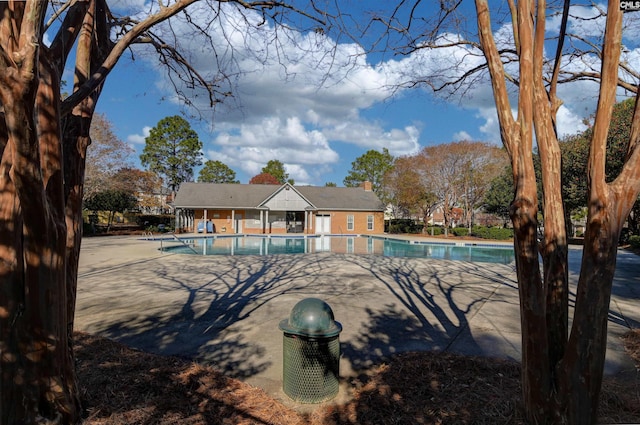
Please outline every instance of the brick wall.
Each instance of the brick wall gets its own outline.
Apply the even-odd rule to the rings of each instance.
[[[379,234],[384,232],[384,212],[325,211],[318,211],[317,214],[330,215],[331,219],[330,233],[337,234]],[[206,215],[207,221],[213,223],[215,233],[233,233],[232,210],[208,210]],[[262,228],[259,222],[259,214],[254,211],[235,210],[235,219],[242,215],[242,233],[262,233]],[[266,233],[277,234],[285,234],[287,230],[283,222],[276,220],[276,214],[271,213],[268,220],[276,222],[265,225]],[[310,219],[311,223],[307,223],[304,233],[315,234],[316,216],[312,215]],[[197,231],[198,223],[203,220],[204,210],[196,210],[194,216],[194,227],[193,232]],[[353,229],[348,231],[348,216],[353,216]],[[368,216],[373,216],[373,230],[368,230]]]

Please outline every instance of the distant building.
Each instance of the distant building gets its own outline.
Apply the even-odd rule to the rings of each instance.
[[[444,209],[441,204],[435,207],[430,219],[428,222],[429,225],[444,226],[445,222]],[[453,228],[458,226],[459,224],[463,222],[464,212],[462,208],[457,207],[453,207],[450,211],[450,221],[449,226]]]
[[[171,191],[163,185],[152,192],[138,192],[137,195],[139,209],[141,213],[157,215],[162,214],[171,214],[173,209],[172,196]]]
[[[268,234],[302,233],[307,234],[365,234],[384,233],[384,206],[372,190],[370,181],[356,188],[328,187],[280,185],[194,183],[182,183],[176,196],[174,204],[176,215],[176,231],[207,233]]]

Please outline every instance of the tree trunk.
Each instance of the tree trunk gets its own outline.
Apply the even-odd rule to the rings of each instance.
[[[2,92],[6,130],[2,148],[0,191],[2,199],[0,211],[0,289],[0,338],[2,342],[0,412],[0,424],[26,423],[76,423],[80,413],[73,359],[69,351],[71,342],[66,324],[70,322],[68,305],[65,206],[64,202],[58,103],[59,93],[58,78],[46,59],[42,56],[38,70],[39,79],[28,73],[14,79],[13,93]]]
[[[624,221],[628,215],[638,194],[640,173],[637,168],[640,155],[637,150],[638,138],[629,141],[629,155],[621,173],[612,184],[607,184],[605,171],[607,139],[615,100],[621,44],[622,15],[617,2],[609,2],[604,39],[600,92],[589,153],[588,174],[588,215],[580,277],[578,284],[573,324],[561,370],[564,375],[562,392],[571,395],[566,406],[570,423],[596,423],[598,402],[602,381],[606,351],[608,314],[612,285],[616,263],[618,242]],[[636,109],[631,129],[637,130],[639,120],[636,95]]]
[[[81,416],[73,361],[72,338],[79,255],[82,231],[82,200],[86,150],[89,143],[89,127],[104,80],[127,48],[149,29],[183,10],[197,0],[176,0],[132,26],[127,25],[114,44],[111,38],[115,23],[105,0],[80,0],[67,3],[69,8],[59,8],[58,30],[49,46],[44,44],[48,1],[31,0],[27,1],[0,1],[0,418],[0,425],[43,423],[77,423]],[[62,102],[60,91],[60,77],[74,47],[75,55],[73,93]],[[197,80],[208,88],[213,88],[197,75]],[[181,60],[180,65],[193,69]],[[269,6],[257,5],[255,9]]]
[[[602,208],[598,207],[590,215],[585,236],[581,272],[578,285],[573,323],[566,354],[559,369],[561,373],[560,392],[564,394],[570,394],[566,407],[570,424],[588,424],[597,422],[597,410],[603,374],[607,340],[607,329],[610,298],[616,263],[618,235],[625,217],[611,217],[606,212],[610,206],[605,203]]]
[[[544,230],[540,246],[543,268],[543,311],[545,315],[547,347],[547,371],[549,383],[549,420],[563,422],[565,416],[560,407],[566,404],[567,393],[558,390],[558,366],[563,358],[568,334],[568,251],[564,207],[562,196],[561,163],[561,153],[555,129],[555,115],[560,103],[555,97],[554,92],[548,93],[544,77],[545,10],[546,2],[541,0],[536,11],[536,24],[533,29],[533,86],[532,90],[533,120],[540,158],[543,202]]]
[[[606,347],[608,313],[619,238],[623,223],[640,191],[640,114],[637,95],[627,158],[622,171],[615,181],[608,184],[605,177],[606,143],[616,91],[621,43],[622,14],[617,2],[609,2],[603,49],[600,93],[589,154],[589,213],[572,327],[568,336],[568,304],[567,241],[561,192],[560,157],[554,125],[559,102],[555,95],[555,79],[549,87],[543,77],[545,2],[532,3],[524,1],[510,3],[514,26],[514,40],[519,59],[518,118],[513,120],[503,65],[493,38],[487,0],[476,0],[479,36],[490,74],[503,142],[512,162],[516,191],[511,213],[515,234],[514,242],[521,310],[522,346],[522,381],[525,416],[528,423],[587,424],[596,423],[598,400],[603,376]],[[536,244],[537,208],[536,182],[531,159],[531,129],[534,125],[541,159],[545,228],[540,250],[544,273],[541,277]]]
[[[66,275],[67,285],[67,293],[68,327],[70,338],[73,331],[74,323],[78,268],[83,228],[82,206],[86,150],[90,144],[89,131],[91,120],[71,113],[63,121],[63,144],[65,179],[65,218],[67,227],[66,242],[67,271]]]

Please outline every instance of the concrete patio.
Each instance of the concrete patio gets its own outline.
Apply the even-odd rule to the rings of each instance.
[[[343,382],[338,400],[349,398],[349,377],[395,353],[418,350],[441,350],[468,355],[520,359],[520,329],[517,284],[513,265],[437,260],[425,258],[396,258],[365,255],[305,254],[262,256],[204,256],[161,253],[159,241],[142,240],[136,237],[95,237],[82,240],[75,329],[120,341],[128,346],[155,353],[193,359],[226,371],[228,375],[262,388],[275,398],[290,404],[282,389],[282,333],[277,326],[299,300],[316,296],[330,304],[337,320],[342,324],[340,374]],[[619,255],[610,315],[606,373],[611,374],[635,370],[619,338],[631,328],[640,326],[640,257],[622,250]],[[570,263],[573,281],[577,280],[581,250],[570,249]]]

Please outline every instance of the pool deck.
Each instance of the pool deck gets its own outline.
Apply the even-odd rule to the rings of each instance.
[[[80,259],[75,329],[117,340],[129,346],[151,352],[188,358],[212,365],[229,375],[261,388],[275,398],[293,407],[299,407],[282,392],[282,331],[277,327],[298,301],[308,297],[320,297],[332,307],[336,320],[342,324],[340,369],[341,389],[334,402],[346,401],[350,396],[350,381],[358,372],[396,353],[420,350],[446,351],[465,355],[520,359],[520,328],[517,283],[513,264],[509,265],[440,260],[323,253],[262,256],[199,256],[159,252],[160,241],[128,236],[83,238]],[[640,257],[620,250],[614,282],[608,331],[609,332],[605,374],[635,373],[635,367],[624,351],[620,337],[631,328],[640,327]],[[571,247],[569,255],[571,283],[577,282],[581,251],[580,247]]]

